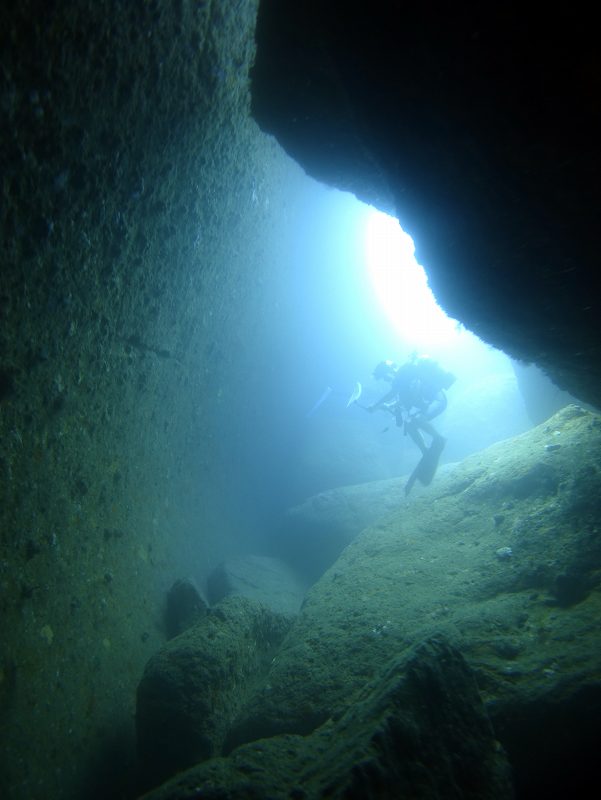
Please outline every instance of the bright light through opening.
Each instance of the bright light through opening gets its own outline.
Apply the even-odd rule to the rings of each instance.
[[[366,261],[376,295],[395,330],[405,342],[415,344],[421,349],[449,343],[458,335],[458,323],[447,316],[437,303],[429,287],[424,269],[415,261],[413,240],[402,229],[396,219],[374,209],[370,211],[367,223],[366,248]]]

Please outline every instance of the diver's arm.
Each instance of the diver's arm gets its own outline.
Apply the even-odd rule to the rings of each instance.
[[[366,410],[372,412],[383,409],[387,404],[395,399],[398,393],[396,390],[392,389],[377,402],[370,406],[368,406]]]

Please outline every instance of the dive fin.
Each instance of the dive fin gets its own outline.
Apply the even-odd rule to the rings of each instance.
[[[422,485],[427,486],[431,483],[437,470],[440,457],[447,441],[441,436],[435,438],[418,463],[407,482],[405,489],[405,495],[409,494],[416,480],[418,480]]]

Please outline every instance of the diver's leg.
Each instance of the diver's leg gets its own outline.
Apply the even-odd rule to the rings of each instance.
[[[431,446],[435,445],[438,449],[442,449],[446,443],[446,439],[442,437],[431,423],[431,420],[441,414],[447,408],[447,399],[444,392],[440,391],[436,397],[425,410],[415,421],[418,427],[432,437],[432,441]]]
[[[427,419],[421,417],[416,420],[416,426],[432,437],[432,443],[440,444],[446,442],[444,438],[434,427]],[[423,442],[423,436],[422,439]]]
[[[418,447],[423,455],[427,452],[427,447],[420,431],[418,426],[419,424],[416,420],[412,420],[406,424],[406,430],[408,434],[412,440]]]
[[[430,484],[436,472],[441,454],[446,444],[446,440],[432,425],[431,420],[446,409],[446,396],[441,392],[438,396],[422,414],[412,418],[406,429],[412,439],[421,450],[422,458],[411,475],[405,487],[405,495],[408,495],[417,479],[425,486]],[[430,436],[432,440],[429,447],[426,447],[421,431]]]

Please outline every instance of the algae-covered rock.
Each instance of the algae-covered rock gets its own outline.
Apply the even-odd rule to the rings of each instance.
[[[389,798],[410,797],[414,799],[510,800],[513,795],[506,759],[494,736],[480,699],[474,679],[461,655],[444,641],[431,640],[388,664],[379,678],[366,686],[344,714],[328,721],[310,736],[284,735],[242,746],[226,758],[214,759],[187,771],[146,796],[146,800],[190,800],[194,798],[217,798],[231,800],[302,798]]]
[[[197,621],[206,615],[208,609],[207,604],[201,595],[197,586],[192,579],[178,579],[171,587],[167,595],[165,618],[166,627],[168,638],[172,638],[190,627]]]
[[[510,797],[509,783],[497,781],[499,762],[481,754],[489,741],[484,714],[468,725],[451,698],[459,697],[469,717],[475,707],[456,671],[460,651],[472,671],[496,735],[509,754],[520,795],[559,797],[577,789],[591,776],[598,718],[601,713],[601,636],[597,628],[601,607],[601,551],[599,529],[601,486],[601,418],[576,406],[568,406],[541,426],[440,471],[434,483],[362,532],[309,592],[301,612],[264,669],[225,684],[199,670],[214,689],[214,707],[206,703],[206,687],[190,691],[183,680],[178,704],[201,707],[202,732],[196,752],[187,751],[187,763],[221,753],[232,754],[192,770],[152,795],[153,799],[197,797],[437,797]],[[208,639],[201,635],[201,649],[188,639],[176,663],[195,663]],[[190,735],[184,726],[173,726],[174,746],[186,747]],[[386,682],[400,668],[404,689],[389,693]],[[424,680],[413,681],[424,653],[428,653]],[[469,775],[482,758],[480,778]],[[450,774],[468,775],[464,786]],[[471,739],[465,731],[473,722],[475,734]],[[569,737],[573,747],[557,745]],[[443,666],[434,669],[430,656]],[[553,751],[552,764],[544,754]]]
[[[287,510],[285,514],[277,546],[283,557],[289,560],[311,581],[316,580],[332,565],[346,546],[366,527],[397,508],[402,503],[404,480],[395,478],[326,490],[310,497],[302,503]]]
[[[298,572],[278,558],[263,556],[248,555],[229,559],[221,563],[208,578],[208,590],[211,603],[216,603],[231,595],[239,595],[251,598],[279,613],[288,614],[296,614],[299,610],[303,600],[307,585],[299,576]]]
[[[576,406],[568,406],[542,425],[525,434],[493,446],[440,475],[430,487],[360,534],[309,593],[299,619],[286,637],[265,681],[229,734],[230,747],[260,737],[292,732],[307,734],[352,703],[357,692],[378,673],[389,658],[428,636],[443,633],[463,652],[475,670],[480,688],[499,730],[509,730],[508,719],[520,709],[527,715],[540,707],[543,699],[555,696],[565,711],[586,686],[596,705],[594,713],[601,714],[601,636],[597,625],[601,610],[601,418]],[[536,736],[519,756],[523,766],[536,751]],[[544,716],[540,724],[571,716],[566,713]],[[505,742],[511,753],[517,750],[509,738]],[[566,732],[556,724],[558,740]]]
[[[258,679],[266,670],[289,625],[288,618],[274,613],[254,601],[241,597],[230,597],[212,609],[196,624],[168,642],[148,663],[138,688],[136,719],[139,758],[144,786],[150,787],[165,779],[178,770],[219,753],[229,726]]]

